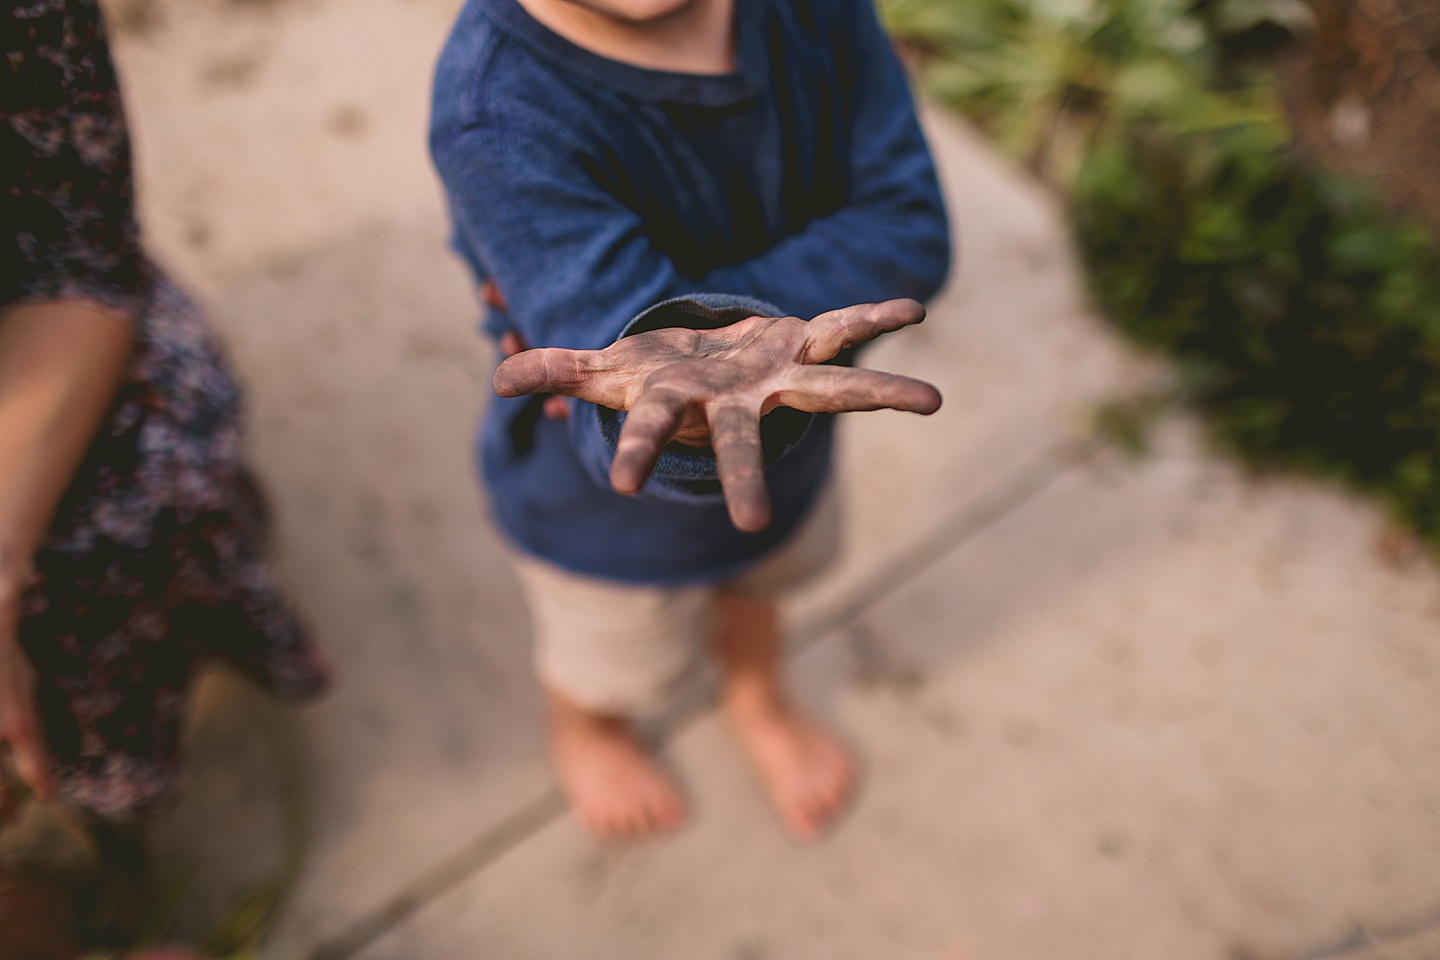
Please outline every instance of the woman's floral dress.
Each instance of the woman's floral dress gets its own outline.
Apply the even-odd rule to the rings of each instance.
[[[129,141],[104,25],[94,0],[5,0],[0,10],[0,304],[72,297],[120,308],[135,317],[135,354],[112,409],[58,510],[35,564],[38,578],[25,595],[19,636],[39,676],[37,698],[62,789],[73,802],[109,818],[128,818],[154,812],[172,799],[178,784],[178,741],[186,687],[198,661],[227,660],[276,694],[301,698],[321,691],[329,675],[323,656],[272,581],[263,556],[264,506],[240,450],[241,397],[220,349],[195,305],[143,253],[134,216]]]

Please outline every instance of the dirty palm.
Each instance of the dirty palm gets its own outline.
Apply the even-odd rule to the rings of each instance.
[[[781,405],[808,413],[835,413],[892,409],[928,415],[939,409],[942,396],[932,384],[898,374],[826,364],[841,353],[924,319],[924,307],[914,300],[898,299],[876,304],[863,304],[821,314],[808,322],[795,317],[754,316],[715,330],[665,328],[634,334],[600,350],[537,349],[520,352],[502,362],[494,376],[494,389],[503,398],[542,393],[572,397],[626,413],[610,472],[611,485],[622,494],[639,492],[669,443],[711,448],[731,521],[741,530],[758,531],[770,524],[771,510],[764,474],[763,416]]]

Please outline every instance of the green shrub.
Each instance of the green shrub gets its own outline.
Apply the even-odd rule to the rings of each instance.
[[[1397,513],[1433,539],[1440,540],[1440,261],[1426,229],[1389,220],[1378,198],[1352,181],[1323,173],[1241,130],[1192,140],[1135,129],[1118,142],[1099,145],[1084,161],[1074,182],[1074,223],[1092,286],[1106,312],[1135,340],[1173,353],[1186,367],[1218,436],[1253,462],[1280,463],[1329,474],[1382,491]]]
[[[1219,441],[1256,464],[1290,466],[1331,476],[1379,492],[1396,514],[1440,546],[1440,258],[1428,229],[1395,219],[1368,186],[1321,169],[1291,143],[1270,76],[1233,53],[1293,11],[1277,4],[1115,0],[892,0],[886,9],[892,30],[922,50],[930,89],[993,132],[999,142],[1067,192],[1078,242],[1096,300],[1128,336],[1176,357],[1190,397],[1205,411]]]

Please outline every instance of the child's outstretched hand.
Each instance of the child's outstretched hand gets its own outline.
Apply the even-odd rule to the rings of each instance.
[[[924,307],[911,299],[853,306],[811,319],[753,317],[716,330],[668,328],[636,334],[595,352],[543,347],[518,353],[502,362],[494,375],[494,390],[505,398],[540,392],[572,397],[628,412],[609,475],[617,492],[635,494],[652,472],[667,442],[711,446],[732,522],[743,531],[758,531],[770,523],[770,502],[764,474],[759,418],[779,405],[814,413],[895,409],[929,415],[942,405],[939,391],[928,383],[896,374],[821,364],[843,350],[924,319]]]

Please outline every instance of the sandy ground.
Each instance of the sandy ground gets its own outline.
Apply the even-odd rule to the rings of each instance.
[[[1372,507],[1329,489],[1281,480],[1256,481],[1204,453],[1193,423],[1166,422],[1151,456],[1131,461],[1087,437],[1095,406],[1157,375],[1090,315],[1053,202],[947,117],[927,118],[962,241],[963,266],[923,327],[881,345],[871,362],[935,380],[947,406],[932,420],[880,414],[851,419],[843,439],[849,546],[835,572],[788,608],[803,696],[842,727],[864,757],[867,784],[853,812],[826,843],[800,849],[779,832],[717,720],[703,709],[675,727],[666,751],[694,804],[694,824],[673,840],[634,847],[597,846],[560,810],[541,754],[525,612],[470,473],[470,435],[486,396],[490,360],[463,272],[444,249],[445,217],[423,147],[429,71],[455,8],[453,0],[110,0],[137,142],[143,213],[152,248],[206,300],[251,391],[252,450],[278,506],[281,572],[335,653],[344,681],[328,700],[298,716],[260,708],[237,689],[211,691],[192,740],[193,789],[155,834],[162,867],[199,869],[178,930],[196,933],[283,860],[284,791],[306,793],[312,814],[301,886],[267,949],[274,957],[939,958],[946,960],[1440,958],[1440,571],[1425,557],[1374,549],[1387,528]]]

